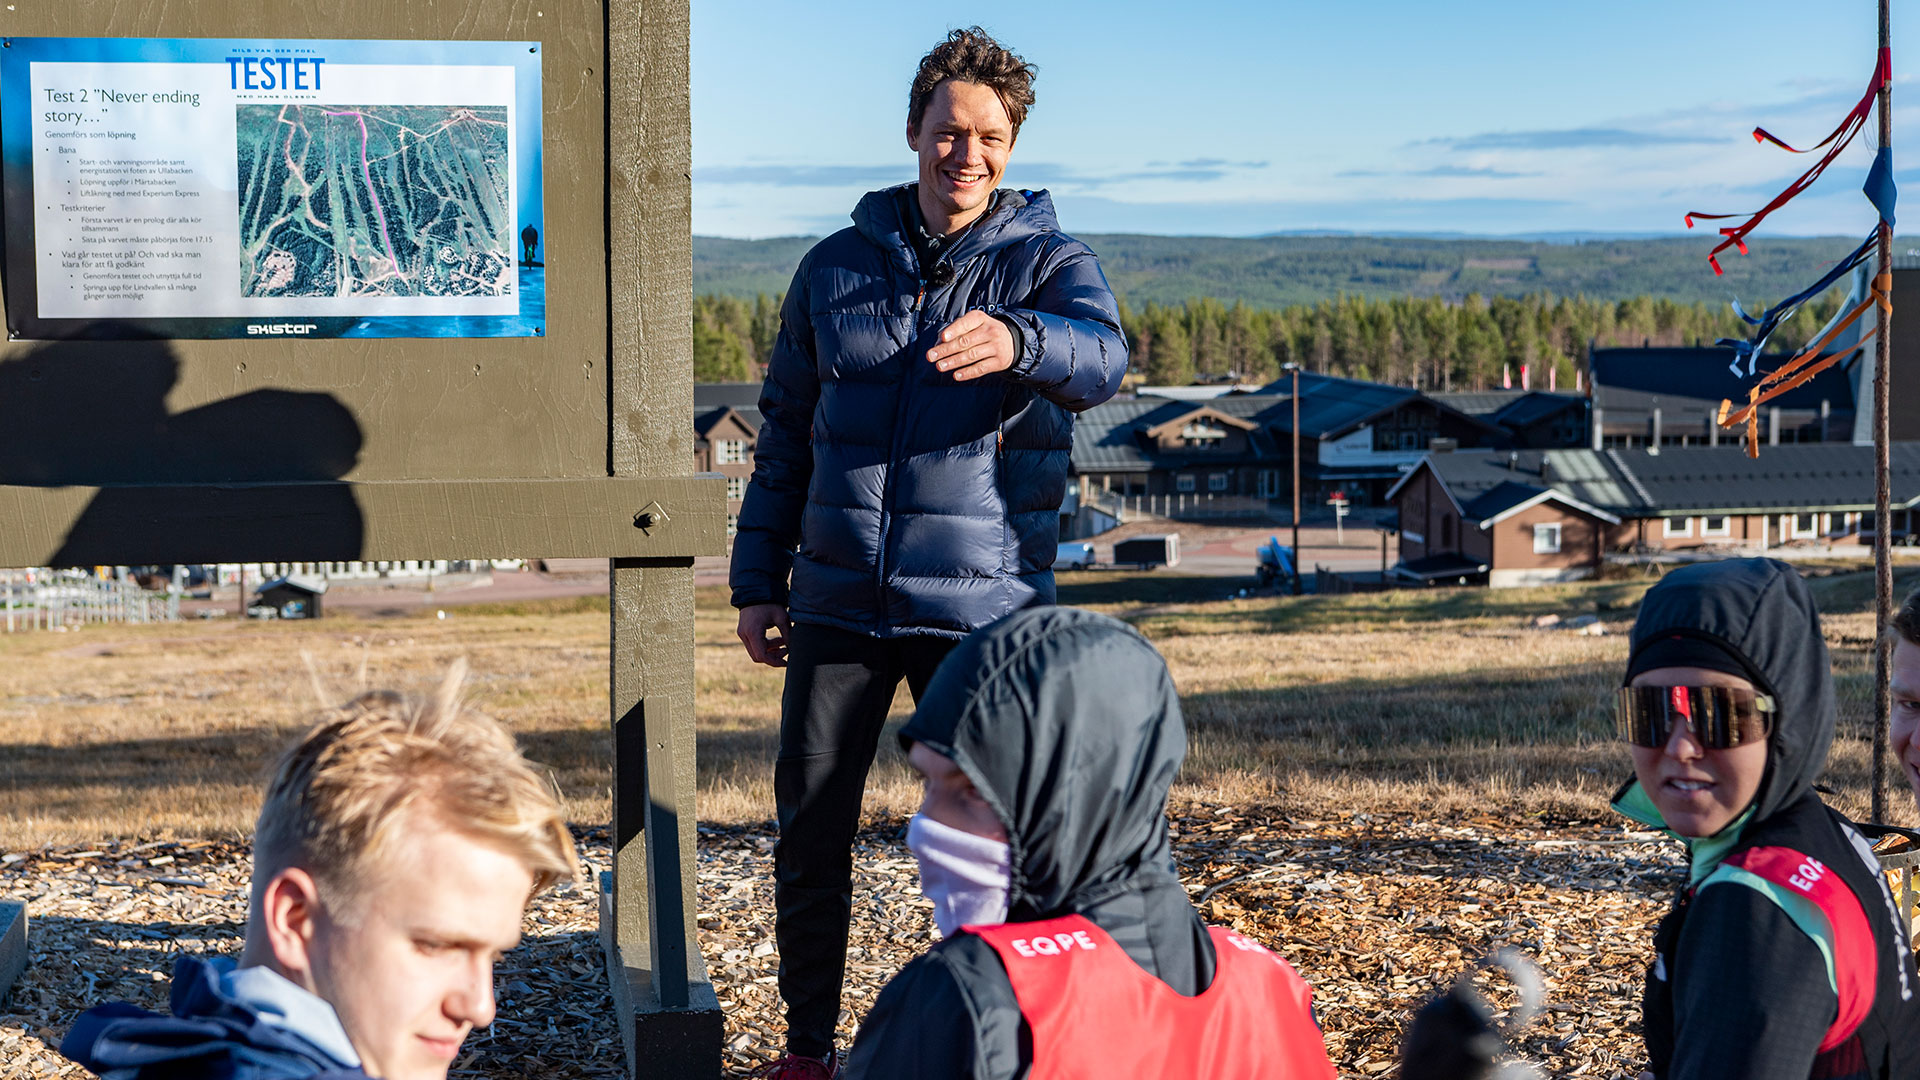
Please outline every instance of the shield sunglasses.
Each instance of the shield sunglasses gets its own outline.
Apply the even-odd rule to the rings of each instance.
[[[1665,747],[1676,724],[1686,723],[1696,740],[1706,749],[1723,749],[1765,740],[1770,730],[1775,703],[1771,696],[1751,690],[1716,686],[1677,686],[1669,687],[1626,687],[1618,690],[1614,701],[1617,735],[1632,745],[1657,749]]]

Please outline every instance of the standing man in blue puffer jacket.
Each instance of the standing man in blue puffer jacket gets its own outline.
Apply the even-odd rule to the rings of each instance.
[[[1025,606],[1054,601],[1053,572],[1075,415],[1113,396],[1128,362],[1115,300],[1090,248],[1060,232],[1047,193],[997,188],[1033,97],[1034,68],[976,27],[953,32],[921,60],[910,90],[906,141],[918,156],[918,182],[866,194],[851,214],[855,225],[823,240],[803,258],[787,294],[761,400],[763,424],[731,562],[732,604],[740,610],[739,634],[752,660],[787,669],[775,787],[780,837],[775,853],[780,989],[787,1006],[788,1053],[760,1072],[774,1080],[827,1080],[838,1068],[834,1044],[851,914],[851,852],[865,781],[894,692],[904,677],[917,700],[942,658],[967,633]]]

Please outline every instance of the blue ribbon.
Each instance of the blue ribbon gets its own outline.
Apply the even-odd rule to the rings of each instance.
[[[1897,194],[1890,148],[1882,146],[1878,151],[1863,186],[1863,191],[1878,211],[1881,219],[1891,227],[1896,222],[1894,213]]]
[[[1742,360],[1746,363],[1746,378],[1757,374],[1757,359],[1771,335],[1781,323],[1792,317],[1802,305],[1826,290],[1857,267],[1870,259],[1878,237],[1877,229],[1852,253],[1840,261],[1814,285],[1773,305],[1757,317],[1748,314],[1736,299],[1732,301],[1732,308],[1746,323],[1757,328],[1748,339],[1719,339],[1715,344],[1733,348],[1736,356],[1729,366],[1735,376],[1740,376]],[[1893,193],[1890,165],[1885,178],[1885,191],[1890,213]],[[1888,159],[1887,151],[1883,149],[1875,167],[1876,172],[1880,167],[1880,162]],[[1870,174],[1868,196],[1873,199],[1873,181]]]

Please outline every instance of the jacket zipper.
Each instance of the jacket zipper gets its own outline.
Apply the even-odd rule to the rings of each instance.
[[[896,404],[895,424],[887,467],[888,471],[883,490],[883,509],[876,567],[876,595],[879,623],[883,633],[891,628],[886,585],[889,559],[888,538],[893,513],[894,485],[893,471],[899,463],[901,440],[909,395],[918,370],[913,357],[909,356],[902,376],[901,387]],[[918,285],[910,315],[910,350],[920,334],[920,316],[927,293],[926,281],[922,279]]]

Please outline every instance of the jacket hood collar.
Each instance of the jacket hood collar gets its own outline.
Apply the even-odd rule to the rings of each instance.
[[[1059,231],[1049,192],[1002,188],[995,191],[993,208],[971,225],[944,258],[954,264],[1040,233]],[[898,196],[904,189],[911,198],[918,182],[867,192],[850,214],[858,233],[912,268],[915,262],[910,236],[915,224],[902,210]]]
[[[1692,636],[1714,642],[1744,663],[1748,679],[1777,702],[1768,747],[1768,768],[1751,808],[1753,821],[1762,821],[1807,794],[1825,767],[1837,713],[1830,661],[1813,596],[1804,579],[1790,566],[1777,560],[1756,558],[1692,564],[1671,572],[1645,594],[1631,637],[1631,656],[1666,636]]]
[[[170,996],[171,1016],[160,1016],[121,1002],[99,1006],[78,1017],[62,1044],[61,1053],[96,1073],[200,1058],[222,1047],[243,1047],[255,1055],[264,1053],[300,1065],[306,1073],[361,1076],[358,1059],[330,1007],[290,983],[268,989],[256,978],[243,978],[236,988],[231,960],[182,956],[175,964]]]
[[[1076,609],[1051,607],[1021,611],[968,637],[943,662],[901,735],[903,742],[922,742],[956,762],[999,817],[1008,834],[1011,857],[1010,921],[1028,921],[1086,909],[1152,879],[1174,880],[1165,809],[1168,789],[1184,758],[1186,738],[1177,695],[1163,659],[1138,632],[1112,618]]]

